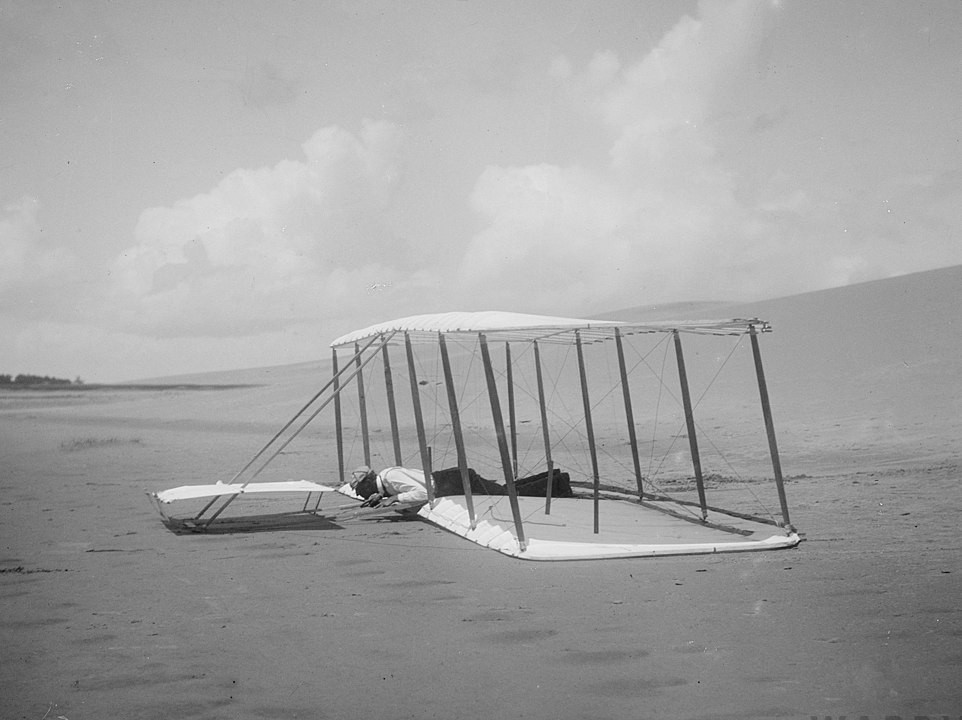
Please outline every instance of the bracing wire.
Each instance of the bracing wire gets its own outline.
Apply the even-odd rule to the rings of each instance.
[[[551,346],[564,352],[553,353],[550,362],[544,366],[545,409],[551,430],[550,438],[556,470],[562,466],[574,477],[590,477],[591,472],[582,456],[586,437],[582,427],[581,408],[573,409],[574,394],[561,388],[570,372],[572,346],[559,344]],[[647,473],[641,477],[643,482],[659,494],[670,497],[659,481],[685,429],[683,421],[669,436],[659,435],[659,426],[664,424],[664,400],[671,398],[680,403],[679,397],[666,380],[670,351],[670,334],[664,334],[652,345],[640,348],[629,342],[632,354],[625,373],[630,377],[643,367],[649,371],[657,389],[653,405],[652,430],[647,450]],[[455,391],[465,443],[474,468],[483,475],[501,466],[498,454],[494,449],[490,429],[490,410],[484,400],[486,393],[472,376],[477,364],[477,337],[449,343],[459,351],[454,374],[456,381]],[[544,469],[546,457],[541,436],[541,420],[529,415],[531,404],[541,402],[532,381],[533,370],[530,366],[531,344],[518,342],[512,345],[512,371],[519,412],[514,430],[519,440],[516,459],[519,477]],[[448,399],[440,389],[440,360],[438,352],[415,354],[422,401],[427,409],[432,402],[435,407],[424,413],[429,444],[434,452],[434,470],[454,465]],[[610,413],[607,427],[615,428],[616,404],[612,397],[620,387],[620,378],[614,379],[610,355],[605,355],[605,370],[592,375],[593,386],[601,391],[592,393],[591,409],[603,413]],[[635,475],[621,448],[627,443],[615,437],[615,442],[597,443],[597,450],[604,459],[605,475],[610,475],[616,487],[622,485],[621,475]],[[741,336],[728,352],[694,400],[693,408],[700,407],[743,343]],[[742,480],[732,461],[721,449],[705,427],[696,421],[699,437],[736,480]],[[397,378],[406,378],[408,374],[405,363],[392,364],[392,374]],[[385,421],[380,406],[371,407],[372,424]],[[502,362],[495,370],[497,380],[503,386],[507,370]],[[770,508],[752,489],[747,488],[756,503],[772,515]],[[372,378],[383,384],[383,374],[369,373]],[[658,349],[662,349],[660,363],[656,362]],[[411,446],[408,442],[403,449],[407,456]],[[356,435],[350,449],[356,452]],[[502,502],[492,495],[491,502]]]

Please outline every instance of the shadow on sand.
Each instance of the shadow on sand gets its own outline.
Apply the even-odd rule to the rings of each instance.
[[[195,522],[192,518],[165,518],[163,524],[172,532],[178,535],[204,533],[202,534],[228,534],[270,532],[274,531],[329,530],[342,530],[343,526],[338,524],[331,518],[309,512],[290,512],[292,513],[252,515],[218,518],[209,525]]]

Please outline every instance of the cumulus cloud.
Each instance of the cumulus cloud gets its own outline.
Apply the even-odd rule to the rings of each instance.
[[[17,202],[4,205],[0,220],[0,288],[6,288],[13,284],[23,280],[28,269],[32,264],[29,258],[35,254],[40,232],[37,216],[38,203],[35,199],[24,197]]]
[[[368,122],[357,135],[334,126],[319,130],[303,145],[304,159],[282,161],[272,167],[234,170],[209,192],[163,207],[144,210],[135,229],[136,244],[122,252],[113,264],[111,304],[129,331],[166,335],[233,335],[262,332],[309,320],[314,321],[343,312],[346,301],[356,308],[364,305],[367,296],[361,290],[374,282],[411,293],[424,281],[418,273],[407,271],[403,242],[393,236],[385,219],[398,184],[399,170],[396,159],[399,133],[391,124]]]
[[[833,239],[812,238],[813,220],[842,232],[833,207],[821,204],[787,185],[783,195],[759,196],[756,189],[746,192],[719,152],[717,116],[734,81],[750,73],[774,8],[767,4],[743,0],[731,3],[701,2],[698,17],[683,17],[650,53],[637,62],[626,64],[611,52],[600,52],[579,73],[566,58],[556,58],[548,72],[570,98],[610,136],[609,160],[598,168],[544,165],[508,168],[488,167],[475,186],[471,204],[487,226],[471,240],[461,271],[464,282],[480,289],[498,283],[500,303],[534,310],[579,311],[685,299],[744,299],[805,289],[839,280],[839,273],[859,271],[847,248],[834,253]],[[813,244],[828,254],[811,253]]]
[[[294,83],[284,77],[281,71],[271,63],[265,61],[257,65],[248,66],[245,71],[241,88],[242,99],[245,105],[260,107],[286,105],[293,102],[297,96],[297,88]]]
[[[57,280],[65,275],[72,262],[72,255],[67,249],[50,243],[45,239],[39,218],[40,205],[36,198],[25,196],[18,200],[7,204],[0,208],[0,297],[16,298],[25,306],[17,310],[28,311],[26,305],[37,306],[51,299],[52,289],[59,286]]]

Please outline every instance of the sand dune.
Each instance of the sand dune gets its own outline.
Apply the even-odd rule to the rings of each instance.
[[[758,317],[772,322],[774,333],[763,338],[762,350],[781,443],[785,446],[787,461],[811,472],[813,462],[826,471],[869,469],[894,463],[904,465],[916,460],[926,464],[932,456],[958,456],[956,421],[962,414],[962,326],[958,308],[962,293],[962,265],[813,293],[748,304],[702,303],[689,307],[623,310],[609,316],[632,320],[664,317],[667,310],[674,318],[721,317]]]
[[[244,462],[330,375],[329,362],[170,378],[170,382],[248,386],[221,390],[111,390],[0,395],[0,589],[4,610],[0,651],[0,716],[14,718],[196,717],[727,718],[962,715],[957,678],[962,656],[960,539],[958,533],[962,379],[957,305],[962,268],[947,269],[747,305],[673,307],[674,313],[765,317],[776,330],[761,341],[792,504],[793,519],[808,538],[797,550],[747,556],[534,565],[509,559],[421,523],[345,518],[206,535],[175,535],[162,526],[142,491],[223,477]],[[283,460],[292,477],[329,474],[333,461],[329,427],[312,427]],[[731,416],[758,405],[750,382],[744,382]],[[698,377],[699,347],[692,345],[693,373]]]

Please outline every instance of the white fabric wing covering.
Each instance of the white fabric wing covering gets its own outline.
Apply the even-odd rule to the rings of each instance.
[[[154,494],[158,501],[168,504],[174,501],[210,497],[243,494],[293,493],[334,492],[335,488],[304,480],[291,480],[278,482],[250,483],[245,486],[240,484],[214,483],[216,484],[183,486],[162,491]]]
[[[349,346],[371,338],[399,333],[407,334],[412,342],[436,342],[437,334],[454,335],[469,335],[483,333],[492,341],[539,341],[557,343],[573,343],[576,330],[584,342],[595,342],[611,339],[616,327],[624,334],[669,332],[674,330],[698,334],[739,335],[747,333],[752,326],[759,332],[770,332],[770,323],[757,319],[659,321],[645,323],[558,317],[494,311],[452,312],[411,316],[380,323],[348,333],[334,340],[330,346],[336,348]]]

